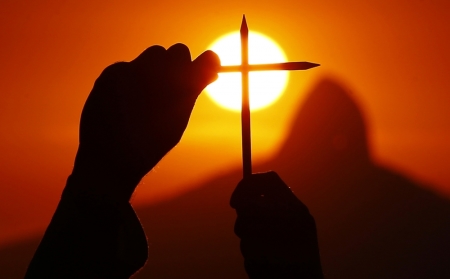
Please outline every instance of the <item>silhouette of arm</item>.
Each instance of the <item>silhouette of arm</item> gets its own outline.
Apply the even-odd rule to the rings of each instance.
[[[263,278],[284,279],[290,278],[303,279],[318,279],[323,277],[318,246],[315,222],[307,207],[294,195],[290,189],[275,172],[254,174],[245,178],[239,183],[232,195],[230,203],[232,207],[236,209],[237,217],[235,225],[235,233],[241,240],[240,245],[246,271],[250,279],[259,279]]]
[[[133,61],[116,63],[106,68],[96,81],[83,109],[81,117],[79,145],[73,171],[68,180],[57,209],[33,258],[27,271],[26,278],[128,278],[143,266],[147,258],[147,244],[145,234],[136,215],[129,202],[134,190],[142,178],[158,163],[160,159],[178,143],[186,127],[197,97],[206,86],[217,78],[220,61],[213,52],[207,51],[191,62],[190,51],[185,45],[177,44],[168,49],[158,46],[149,47]]]

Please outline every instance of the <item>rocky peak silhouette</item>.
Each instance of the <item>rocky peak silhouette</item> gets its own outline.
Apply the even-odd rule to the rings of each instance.
[[[324,176],[328,177],[333,176],[335,180],[343,176],[353,175],[356,170],[361,171],[362,166],[369,166],[369,152],[367,142],[367,133],[364,118],[362,113],[349,91],[330,78],[325,78],[320,81],[307,96],[304,102],[299,109],[290,133],[278,156],[275,160],[277,164],[285,165],[289,164],[290,168],[295,168],[302,173],[304,180],[320,182]]]

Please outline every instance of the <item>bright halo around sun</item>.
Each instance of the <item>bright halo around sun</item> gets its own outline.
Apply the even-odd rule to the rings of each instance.
[[[260,109],[267,107],[273,103],[280,97],[287,85],[289,75],[287,71],[259,71],[259,72],[249,72],[250,109],[254,111]],[[242,102],[241,91],[241,73],[219,73],[219,78],[205,89],[210,98],[220,106],[231,110],[240,111]],[[260,64],[285,62],[287,59],[282,49],[270,38],[260,33],[249,31],[249,64]],[[234,32],[221,37],[208,47],[219,55],[222,65],[241,65],[241,51],[240,36],[239,32]]]

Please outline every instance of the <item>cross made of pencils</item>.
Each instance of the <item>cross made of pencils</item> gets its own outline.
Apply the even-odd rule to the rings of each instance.
[[[252,65],[248,63],[248,36],[249,32],[245,16],[244,14],[240,30],[241,46],[241,65],[231,66],[221,66],[219,72],[241,72],[242,80],[242,105],[241,112],[242,134],[242,142],[243,174],[244,178],[250,176],[252,173],[251,150],[251,140],[250,117],[249,94],[249,71],[298,70],[306,70],[318,66],[318,64],[307,62],[293,62],[270,64],[258,64]]]

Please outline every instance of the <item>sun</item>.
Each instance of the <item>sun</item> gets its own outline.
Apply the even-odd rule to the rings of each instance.
[[[263,72],[249,72],[249,79],[250,101],[250,109],[254,111],[267,107],[276,101],[281,95],[287,85],[289,74],[287,71],[267,71]],[[213,83],[206,88],[207,95],[217,104],[229,110],[240,111],[241,107],[241,73],[219,73],[219,78]],[[268,37],[260,33],[249,31],[249,64],[260,64],[284,62],[288,60],[281,47]],[[214,42],[208,47],[219,55],[222,65],[237,65],[241,64],[240,34],[237,31],[223,36]]]

